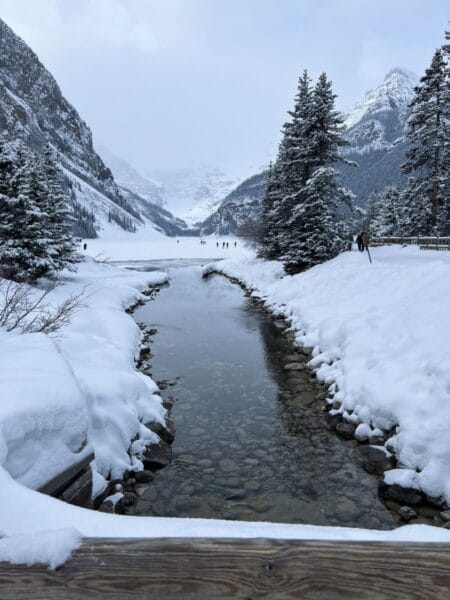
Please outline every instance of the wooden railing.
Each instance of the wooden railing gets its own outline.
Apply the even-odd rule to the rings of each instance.
[[[0,563],[0,599],[5,600],[78,600],[91,598],[165,600],[195,599],[210,600],[234,598],[239,599],[329,599],[446,600],[450,597],[450,544],[437,543],[308,541],[259,539],[86,539],[70,560],[53,572],[42,566],[22,566]]]
[[[370,240],[370,246],[395,245],[418,245],[420,249],[439,250],[450,250],[450,237],[372,237]]]

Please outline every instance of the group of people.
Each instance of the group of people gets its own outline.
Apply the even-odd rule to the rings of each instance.
[[[222,241],[222,248],[229,248],[229,242]],[[234,247],[237,247],[237,241],[234,242]],[[219,242],[216,242],[216,246],[218,249],[219,245]]]

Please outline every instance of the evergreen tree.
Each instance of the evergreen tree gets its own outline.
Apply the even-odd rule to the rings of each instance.
[[[404,194],[395,186],[389,186],[381,192],[377,194],[372,194],[368,204],[367,227],[371,234],[379,236],[392,237],[405,235],[404,210]]]
[[[42,208],[46,215],[46,227],[48,240],[47,252],[52,261],[52,270],[58,271],[75,262],[77,258],[75,251],[76,242],[73,233],[73,217],[69,207],[69,196],[63,185],[62,174],[56,166],[50,147],[47,146],[39,165],[44,182],[46,193],[43,199]]]
[[[290,244],[290,220],[294,206],[298,198],[298,192],[307,180],[309,173],[309,167],[305,157],[305,141],[308,134],[311,111],[311,81],[306,69],[299,79],[294,109],[288,112],[290,118],[283,126],[282,131],[283,135],[275,164],[271,166],[265,195],[262,204],[262,217],[265,234],[263,244],[260,250],[260,256],[270,259],[282,257],[288,249]]]
[[[13,151],[10,147],[2,146],[0,156],[0,270],[2,276],[20,282],[35,282],[38,278],[54,273],[74,260],[74,241],[70,230],[71,224],[65,202],[65,197],[59,174],[47,153],[41,159],[21,146],[18,151]]]
[[[271,163],[269,167],[269,171],[264,194],[261,204],[262,238],[260,246],[258,250],[258,256],[270,260],[275,259],[279,256],[278,229],[277,217],[278,213],[278,206],[280,199],[279,193],[280,189],[279,182],[277,178],[278,173],[277,168],[277,163],[273,164]]]
[[[342,135],[343,118],[334,108],[336,98],[326,74],[322,74],[307,101],[307,111],[298,141],[301,146],[301,159],[298,164],[298,170],[300,174],[299,185],[292,199],[292,211],[287,223],[289,233],[287,247],[282,258],[288,273],[295,273],[320,263],[337,255],[349,242],[349,231],[339,217],[338,208],[343,203],[351,204],[352,194],[339,184],[339,174],[333,165],[340,161],[339,148],[347,144]]]
[[[435,52],[430,66],[421,79],[421,84],[415,88],[415,96],[410,105],[410,115],[408,123],[407,141],[409,145],[406,162],[402,166],[402,170],[413,175],[406,189],[406,205],[407,223],[415,223],[418,228],[413,234],[417,235],[446,234],[449,228],[448,217],[448,203],[450,168],[450,138],[449,127],[450,119],[448,66],[444,58],[445,50],[439,49]],[[413,213],[419,211],[419,215]]]

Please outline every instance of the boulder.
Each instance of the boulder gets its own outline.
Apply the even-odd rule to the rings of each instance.
[[[170,417],[165,417],[165,425],[161,425],[160,423],[154,422],[147,423],[146,425],[149,429],[155,433],[166,443],[170,444],[174,441],[175,433],[175,425],[173,421]]]
[[[381,449],[368,445],[363,446],[358,446],[353,452],[353,456],[357,463],[361,465],[366,471],[373,474],[380,475],[385,471],[391,469],[394,465],[395,459]]]
[[[355,431],[356,428],[354,424],[349,423],[345,422],[339,422],[336,426],[336,431],[338,435],[344,439],[349,440],[350,440],[354,439],[354,435]]]
[[[416,506],[422,503],[423,499],[423,494],[415,488],[403,487],[397,484],[389,485],[382,479],[379,484],[379,493],[382,498],[393,500],[403,505]]]
[[[154,478],[155,476],[153,472],[147,470],[143,470],[141,471],[137,471],[133,473],[133,476],[136,481],[136,483],[147,483],[151,482]]]
[[[161,439],[158,444],[153,444],[148,446],[145,451],[143,457],[143,462],[146,469],[156,470],[161,468],[165,466],[170,463],[172,456],[172,451],[170,445]]]
[[[332,414],[331,412],[327,412],[326,414],[325,412],[325,420],[326,428],[329,430],[336,430],[337,425],[342,421],[342,415],[339,413]]]

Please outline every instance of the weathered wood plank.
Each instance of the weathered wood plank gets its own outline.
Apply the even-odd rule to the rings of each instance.
[[[0,563],[0,599],[5,600],[34,600],[107,598],[112,600],[142,598],[149,600],[194,599],[210,600],[231,598],[246,599],[298,599],[307,600],[324,599],[447,600],[450,596],[450,544],[421,544],[265,540],[169,539],[86,540],[67,564],[52,573],[41,566],[26,567]]]

